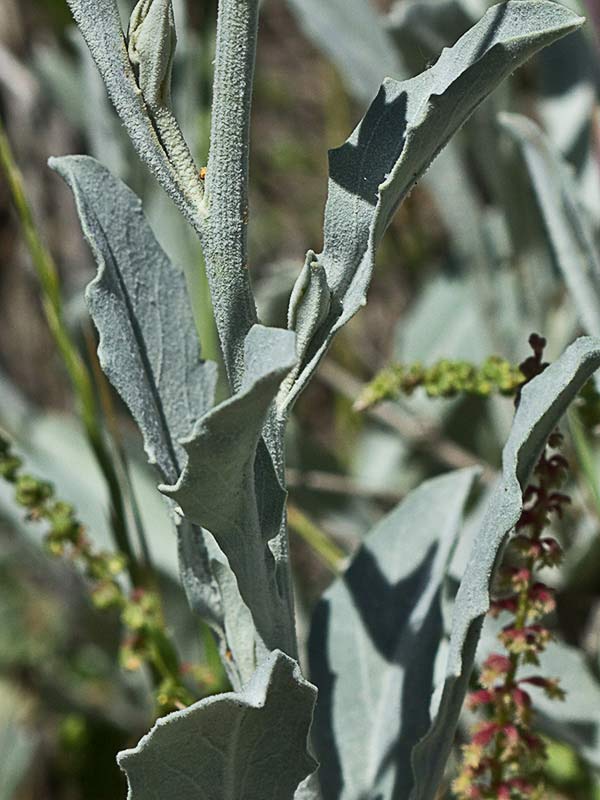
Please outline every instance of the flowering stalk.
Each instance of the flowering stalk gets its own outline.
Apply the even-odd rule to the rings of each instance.
[[[561,516],[570,498],[560,491],[567,474],[568,462],[557,450],[562,444],[562,435],[556,431],[551,436],[534,470],[534,480],[523,492],[523,510],[507,548],[504,565],[499,571],[496,597],[491,604],[490,615],[510,614],[511,618],[497,636],[505,651],[493,653],[485,660],[479,679],[479,688],[467,697],[467,707],[486,716],[473,729],[471,742],[463,747],[463,760],[459,774],[452,785],[457,800],[520,800],[524,798],[544,798],[545,794],[542,769],[546,758],[543,741],[534,733],[531,697],[527,690],[531,686],[540,687],[552,699],[565,699],[557,680],[522,670],[527,667],[538,667],[540,656],[553,636],[540,621],[556,607],[553,592],[535,576],[541,568],[559,566],[563,553],[558,543],[544,533],[553,514]],[[541,358],[546,341],[533,335],[530,340],[535,354],[520,366],[527,380],[546,368]]]
[[[356,411],[363,411],[383,401],[397,399],[401,394],[409,395],[422,386],[429,397],[451,397],[461,394],[484,397],[497,393],[504,395],[513,395],[526,380],[520,368],[497,356],[489,356],[480,367],[467,362],[443,359],[428,367],[418,362],[409,365],[394,364],[382,370],[365,387],[356,401],[354,407]]]
[[[174,646],[167,633],[160,599],[156,592],[135,588],[127,595],[121,584],[128,561],[122,554],[96,551],[71,505],[55,498],[53,485],[21,472],[22,460],[14,454],[10,443],[0,432],[0,477],[14,485],[16,502],[27,510],[27,518],[32,521],[45,522],[50,526],[45,538],[46,548],[52,555],[65,558],[78,565],[84,576],[92,583],[91,598],[94,606],[101,610],[116,609],[127,632],[120,650],[120,660],[125,669],[138,670],[146,663],[154,679],[156,711],[158,716],[189,705],[197,699],[182,682],[183,672],[193,672],[193,676],[210,692],[214,679],[200,669],[181,666]]]

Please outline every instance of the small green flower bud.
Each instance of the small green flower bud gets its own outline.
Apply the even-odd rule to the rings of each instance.
[[[147,616],[144,610],[139,603],[128,601],[123,610],[121,617],[124,625],[131,630],[136,631],[141,631],[147,626]]]
[[[48,510],[47,517],[51,527],[52,537],[58,539],[63,538],[72,542],[76,541],[82,527],[76,518],[73,506],[65,502],[59,501]]]
[[[38,480],[29,475],[22,475],[17,479],[15,500],[18,504],[31,509],[36,509],[52,496],[53,488],[51,484],[43,481]]]
[[[21,459],[13,455],[7,455],[5,456],[0,456],[0,477],[1,477],[10,482],[15,482],[17,478],[17,473],[22,465]]]
[[[106,563],[107,569],[111,576],[116,576],[122,573],[126,569],[127,563],[127,558],[121,553],[107,555]]]
[[[101,610],[120,606],[123,600],[123,596],[119,586],[113,582],[103,582],[96,585],[92,592],[92,601],[94,606]]]

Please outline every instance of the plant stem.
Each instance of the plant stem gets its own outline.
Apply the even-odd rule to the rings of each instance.
[[[287,510],[289,527],[299,535],[313,550],[327,567],[336,575],[340,575],[347,560],[346,554],[324,533],[295,505],[288,503]]]
[[[258,18],[258,0],[219,0],[216,43],[211,134],[204,201],[207,212],[201,237],[217,326],[229,383],[234,390],[240,386],[243,370],[244,339],[250,328],[258,319],[249,279],[247,255],[248,193],[248,163],[251,105]]]
[[[576,409],[570,409],[567,416],[568,420],[569,428],[575,450],[584,478],[594,502],[596,508],[596,512],[600,517],[600,489],[597,478],[592,451],[589,445],[584,428]]]
[[[68,373],[76,398],[79,413],[88,441],[108,487],[111,505],[111,525],[117,547],[127,557],[129,573],[134,584],[141,577],[130,541],[126,520],[126,508],[117,473],[103,437],[100,415],[95,396],[93,381],[64,321],[58,271],[50,253],[41,240],[24,190],[23,179],[14,159],[4,128],[0,120],[0,167],[5,174],[32,261],[42,288],[42,301],[47,322]]]

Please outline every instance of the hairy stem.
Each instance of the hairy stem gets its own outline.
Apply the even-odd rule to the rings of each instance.
[[[202,242],[206,260],[207,274],[214,306],[215,316],[229,382],[233,389],[238,388],[242,379],[244,339],[251,326],[258,320],[248,273],[247,249],[248,197],[248,158],[251,103],[258,19],[258,0],[220,0],[217,30],[210,148],[207,168],[205,202],[208,213],[203,226]]]

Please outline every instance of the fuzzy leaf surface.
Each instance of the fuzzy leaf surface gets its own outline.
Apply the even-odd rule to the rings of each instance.
[[[52,160],[52,164],[73,190],[83,230],[98,263],[98,274],[86,291],[87,304],[100,336],[99,357],[102,368],[123,399],[140,428],[150,463],[156,464],[164,482],[177,482],[187,458],[179,440],[190,435],[197,421],[211,408],[216,380],[216,364],[200,360],[199,344],[182,273],[173,266],[155,239],[135,194],[92,158],[75,156]],[[224,661],[233,687],[238,688],[252,676],[256,665],[255,636],[250,613],[241,599],[236,579],[211,535],[184,520],[178,527],[179,562],[182,581],[191,608],[209,623],[217,633],[222,651],[229,650],[234,658]]]
[[[540,211],[542,215],[549,244],[567,285],[572,294],[582,325],[587,333],[594,336],[600,336],[600,258],[594,240],[594,234],[585,209],[578,200],[578,190],[571,168],[555,150],[538,125],[522,115],[503,113],[499,116],[503,127],[517,143],[525,162]]]
[[[447,569],[460,530],[464,508],[478,470],[468,468],[425,482],[380,522],[368,536],[344,575],[327,591],[316,609],[309,644],[311,675],[319,688],[314,730],[314,742],[321,765],[318,773],[324,797],[328,800],[373,800],[377,798],[406,800],[412,787],[411,750],[430,725],[429,705],[434,686],[434,664],[443,634],[441,595]]]
[[[287,407],[304,386],[337,332],[364,304],[373,269],[376,249],[396,209],[438,153],[477,107],[501,81],[538,50],[581,26],[583,20],[568,9],[547,0],[509,0],[492,8],[451,49],[445,49],[432,67],[415,78],[402,82],[387,78],[366,114],[346,143],[329,153],[329,184],[324,227],[324,250],[317,258],[324,268],[333,301],[327,320],[313,331],[313,342],[300,374],[288,395],[280,399],[280,408]]]
[[[195,172],[192,159],[180,133],[175,133],[170,152],[178,150],[178,163],[176,168],[162,146],[151,112],[139,86],[129,56],[121,22],[117,0],[68,0],[73,15],[102,77],[111,100],[129,135],[138,154],[190,223],[197,229],[200,223],[200,216],[202,188]],[[181,180],[182,168],[188,178],[187,185]]]
[[[433,800],[439,787],[466,692],[484,617],[489,608],[489,586],[504,542],[518,520],[522,510],[522,492],[547,439],[578,392],[600,365],[600,340],[585,337],[579,339],[540,375],[524,387],[521,399],[503,455],[502,479],[492,494],[480,527],[475,536],[467,566],[455,600],[449,654],[441,699],[430,730],[413,751],[413,767],[415,775],[415,787],[410,800]]]
[[[247,336],[245,346],[245,370],[240,390],[199,420],[191,436],[183,442],[188,458],[186,467],[175,485],[161,487],[162,491],[177,502],[188,520],[209,530],[226,556],[236,576],[242,597],[251,610],[258,632],[268,649],[295,650],[289,610],[278,585],[276,565],[269,543],[280,531],[286,494],[279,481],[270,455],[262,438],[262,431],[269,409],[282,381],[296,362],[294,334],[289,331],[255,325]]]
[[[306,749],[316,692],[315,688],[301,677],[298,663],[276,650],[259,667],[251,680],[242,690],[207,698],[185,709],[159,719],[151,731],[142,738],[136,748],[123,751],[118,756],[119,765],[126,772],[129,786],[128,800],[209,800],[291,800],[298,785],[317,766]]]
[[[142,433],[149,462],[157,465],[166,482],[176,482],[185,462],[185,453],[178,440],[190,435],[195,423],[212,406],[216,377],[216,364],[202,361],[195,327],[182,272],[173,266],[155,238],[143,213],[141,201],[128,187],[92,158],[83,155],[50,160],[51,166],[66,180],[73,192],[84,234],[91,246],[99,272],[86,291],[86,301],[100,336],[99,357],[102,368],[129,408]]]

